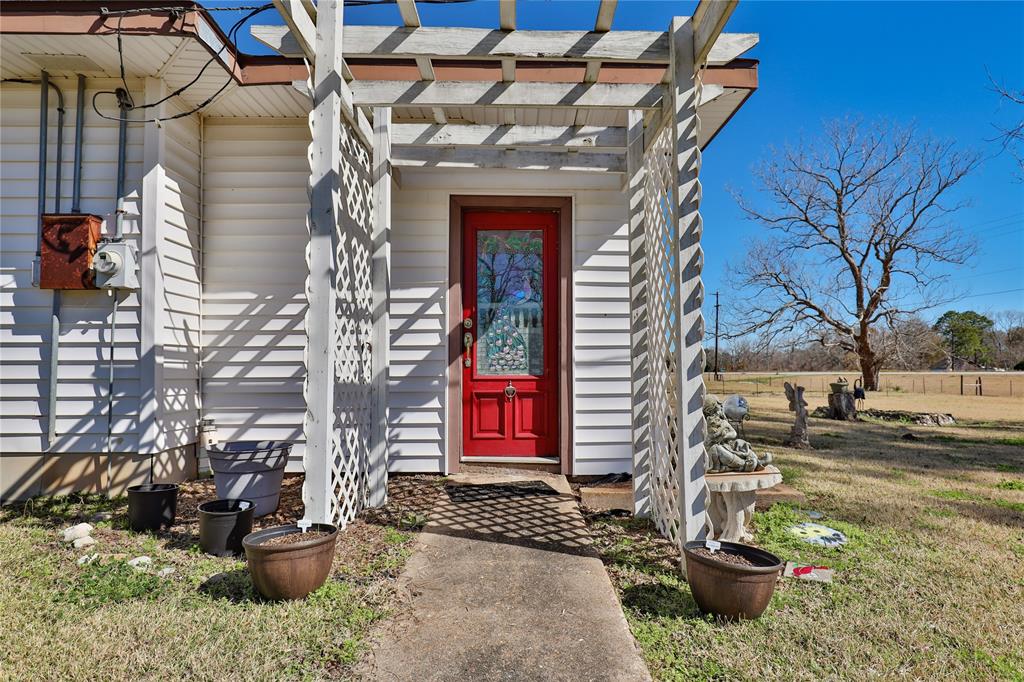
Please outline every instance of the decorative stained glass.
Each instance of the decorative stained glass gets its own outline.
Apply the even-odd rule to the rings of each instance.
[[[523,375],[542,376],[544,372],[543,303],[543,234],[541,230],[480,230],[477,235],[477,324],[476,361],[478,375]]]

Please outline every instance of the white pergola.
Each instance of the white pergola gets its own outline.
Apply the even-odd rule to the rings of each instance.
[[[302,56],[310,66],[311,117],[308,306],[304,498],[308,518],[346,524],[362,508],[386,502],[386,384],[388,331],[390,189],[395,166],[589,170],[624,173],[624,196],[629,206],[634,458],[636,513],[653,517],[662,533],[678,544],[704,536],[706,528],[704,469],[702,268],[700,199],[700,108],[722,94],[722,86],[702,84],[707,66],[728,64],[758,42],[756,34],[722,34],[736,0],[700,0],[693,17],[674,17],[667,32],[610,31],[617,0],[601,0],[593,31],[517,31],[515,0],[500,0],[500,30],[422,27],[414,0],[398,0],[404,27],[344,26],[341,1],[274,0],[288,26],[255,26],[253,35],[283,54]],[[550,109],[625,116],[626,125],[525,125],[518,121],[522,111]],[[494,79],[452,80],[438,78],[438,72],[456,62]],[[562,65],[580,75],[579,81],[516,77]],[[453,120],[453,113],[467,108],[500,111],[500,121]],[[392,107],[427,113],[422,120],[393,121]],[[601,78],[605,68],[636,69],[631,80]]]

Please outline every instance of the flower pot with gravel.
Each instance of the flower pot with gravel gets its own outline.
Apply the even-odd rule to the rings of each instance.
[[[251,533],[242,540],[252,581],[258,592],[270,600],[301,599],[321,586],[330,574],[339,529],[331,524],[311,524],[305,532],[296,523],[264,529]]]
[[[767,608],[784,565],[777,556],[759,548],[739,543],[722,541],[714,552],[702,541],[693,541],[685,544],[684,549],[687,577],[694,599],[702,612],[714,614],[730,620],[753,619],[759,618]]]

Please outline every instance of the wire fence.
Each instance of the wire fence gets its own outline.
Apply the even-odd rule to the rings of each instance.
[[[934,373],[881,373],[879,394],[956,395],[976,397],[1024,397],[1024,373],[961,373],[938,372]],[[804,386],[806,395],[824,395],[831,392],[829,384],[837,379],[838,374],[815,374],[721,373],[717,377],[712,373],[705,373],[704,380],[708,391],[722,397],[733,394],[748,396],[771,395],[785,395],[784,384],[789,383]],[[856,374],[848,373],[845,377],[849,380],[852,389]]]

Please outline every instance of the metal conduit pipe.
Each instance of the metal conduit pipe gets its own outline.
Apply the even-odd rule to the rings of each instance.
[[[115,233],[114,240],[120,242],[123,238],[124,197],[125,187],[127,140],[127,113],[131,107],[130,95],[123,89],[118,89],[116,93],[119,106],[118,155],[117,160]],[[118,292],[109,288],[107,292],[113,296],[108,354],[107,421],[106,438],[107,460],[107,494],[110,498],[112,487],[112,461],[114,453],[113,442],[113,403],[115,387],[115,338],[117,326],[116,321],[119,303]],[[152,483],[152,463],[151,465],[150,483]]]
[[[81,193],[82,159],[84,124],[85,98],[85,76],[77,74],[77,91],[74,148],[74,171],[73,182],[72,213],[81,213]]]
[[[62,290],[55,289],[52,296],[51,319],[51,330],[50,367],[48,401],[48,443],[47,450],[51,448],[56,438],[57,416],[57,396],[59,365],[60,331],[60,318],[62,303]],[[61,89],[48,80],[48,74],[44,73],[47,86],[54,87],[58,97],[58,118],[56,148],[55,188],[54,201],[54,212],[59,214],[61,208],[63,152],[64,98]],[[43,223],[40,219],[40,231]],[[41,248],[41,241],[36,247]]]

